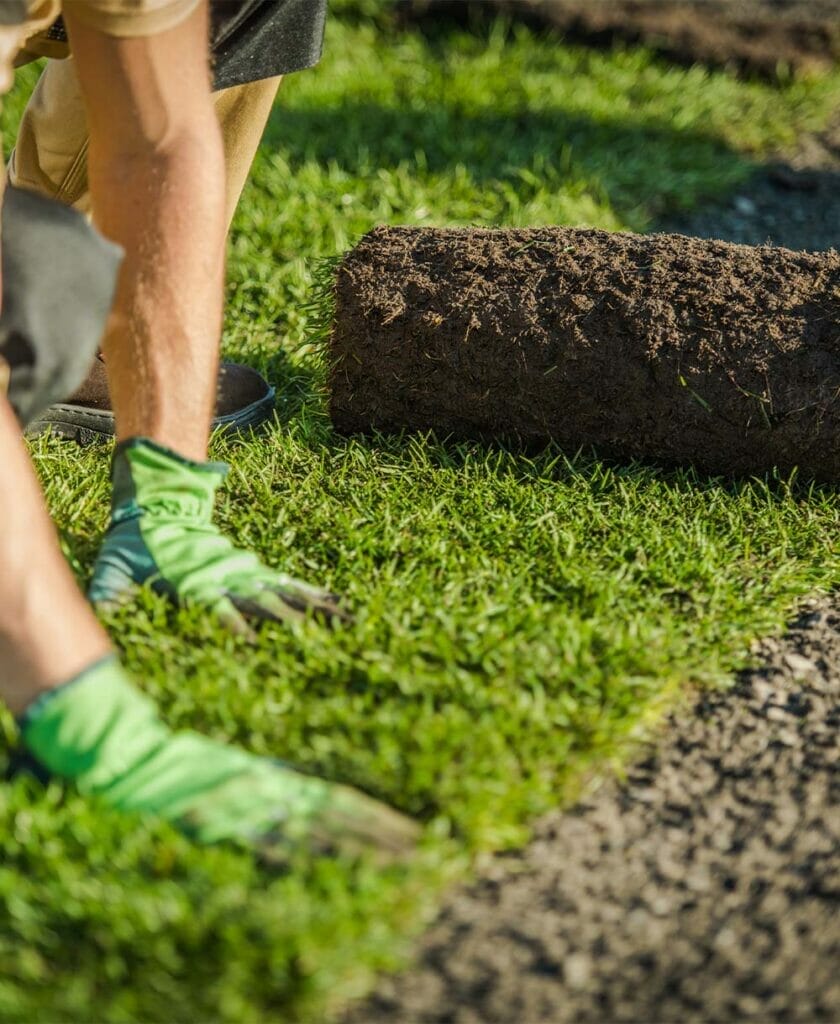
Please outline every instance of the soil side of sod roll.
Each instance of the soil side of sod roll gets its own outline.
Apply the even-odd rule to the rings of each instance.
[[[606,456],[691,464],[716,474],[749,475],[777,469],[827,481],[840,481],[840,252],[799,253],[775,247],[751,247],[665,234],[648,236],[559,228],[516,230],[376,228],[343,259],[336,279],[336,312],[330,344],[330,410],[335,427],[342,432],[434,430],[438,436],[531,444],[552,440],[571,451],[591,446]]]

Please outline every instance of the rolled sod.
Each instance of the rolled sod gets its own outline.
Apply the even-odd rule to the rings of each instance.
[[[770,247],[751,247],[665,234],[647,236],[561,228],[514,230],[376,228],[345,257],[337,273],[335,318],[330,343],[331,417],[339,432],[433,430],[438,436],[531,444],[553,440],[570,451],[592,446],[604,455],[690,464],[715,473],[746,475],[777,469],[827,481],[840,481],[840,253],[811,254]]]

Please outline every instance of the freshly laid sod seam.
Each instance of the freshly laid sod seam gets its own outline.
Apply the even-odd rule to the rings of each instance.
[[[784,638],[762,642],[755,669],[742,673],[730,691],[699,694],[669,717],[655,744],[645,748],[623,779],[603,786],[565,814],[548,815],[525,851],[484,864],[476,884],[449,893],[440,916],[420,941],[414,965],[402,976],[382,981],[374,994],[344,1017],[345,1024],[420,1024],[467,1019],[490,1022],[550,1021],[554,1024],[613,1021],[835,1022],[840,1006],[837,959],[840,930],[837,902],[838,801],[840,786],[836,730],[840,704],[840,603],[836,594],[808,604]]]
[[[519,844],[534,816],[573,795],[582,776],[625,754],[628,745],[688,681],[721,681],[743,660],[750,638],[777,630],[802,595],[837,580],[839,507],[835,492],[779,479],[738,483],[570,457],[553,448],[536,455],[423,438],[336,439],[328,426],[312,287],[320,258],[336,256],[376,223],[527,225],[563,222],[605,228],[645,228],[662,209],[686,208],[747,178],[756,156],[821,123],[840,93],[840,76],[773,89],[699,71],[674,71],[641,52],[594,54],[543,42],[525,32],[484,43],[455,33],[443,46],[412,33],[379,36],[369,24],[332,22],[323,65],[286,83],[238,216],[231,245],[225,352],[265,371],[279,391],[278,422],[263,436],[213,446],[233,467],[219,510],[220,523],[269,562],[345,593],[358,622],[332,633],[310,624],[290,632],[267,627],[254,648],[232,639],[194,609],[176,613],[149,594],[108,621],[133,674],[174,726],[190,726],[364,787],[429,823],[427,860],[405,876],[342,863],[305,865],[274,879],[238,852],[196,848],[167,828],[123,818],[57,787],[45,792],[22,780],[0,788],[0,1019],[29,1021],[324,1020],[341,1000],[366,988],[372,971],[396,966],[411,934],[434,912],[442,879],[463,866],[473,851]],[[85,450],[44,438],[31,446],[73,567],[85,581],[107,516],[107,450]],[[21,93],[5,106],[5,137],[11,139]]]

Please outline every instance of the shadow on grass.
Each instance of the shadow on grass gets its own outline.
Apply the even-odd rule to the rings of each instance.
[[[754,165],[713,134],[683,129],[651,119],[635,122],[617,117],[595,120],[557,108],[504,114],[488,108],[479,112],[461,110],[455,96],[449,103],[420,108],[385,106],[369,102],[350,102],[327,108],[291,109],[276,105],[266,131],[263,145],[279,150],[295,171],[308,161],[333,166],[350,176],[368,177],[380,170],[404,167],[416,175],[436,175],[461,166],[475,183],[508,185],[523,204],[546,189],[594,194],[630,223],[642,227],[647,217],[691,207],[703,199],[721,194],[748,177]]]
[[[338,458],[360,448],[377,459],[402,464],[407,472],[418,460],[436,469],[450,470],[457,473],[480,464],[484,473],[501,478],[515,477],[518,481],[567,483],[575,479],[586,478],[591,489],[612,491],[620,480],[637,483],[662,483],[677,490],[704,493],[742,494],[750,490],[770,502],[835,500],[837,489],[831,484],[801,477],[796,470],[787,474],[778,470],[747,476],[739,476],[708,472],[694,465],[651,458],[623,458],[605,453],[591,446],[582,446],[576,450],[566,449],[554,442],[520,444],[503,439],[492,441],[437,435],[433,430],[342,434],[332,428],[320,375],[313,373],[314,387],[306,394],[302,389],[295,395],[296,409],[288,416],[278,415],[277,419],[295,432],[296,440],[314,451],[325,451]]]

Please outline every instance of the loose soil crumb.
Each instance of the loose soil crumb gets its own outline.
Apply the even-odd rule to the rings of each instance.
[[[348,1014],[347,1024],[514,1022],[711,1021],[838,1021],[840,1015],[840,753],[840,597],[810,604],[782,641],[765,641],[757,652],[763,667],[740,674],[732,691],[703,695],[692,710],[669,719],[661,746],[633,768],[625,782],[611,784],[569,813],[546,818],[526,852],[497,857],[479,882],[454,896],[420,945],[414,969],[399,978],[383,980],[377,995]]]
[[[537,27],[556,30],[568,40],[600,47],[621,43],[646,45],[674,62],[686,65],[699,63],[772,79],[791,74],[818,72],[840,61],[840,3],[836,0],[399,0],[397,7],[403,19],[458,17],[466,20],[501,14],[526,21]]]

